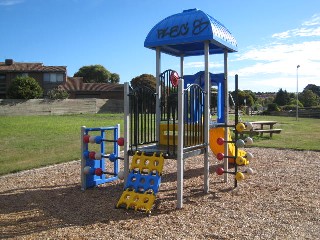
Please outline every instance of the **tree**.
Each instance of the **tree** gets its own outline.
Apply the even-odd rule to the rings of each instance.
[[[304,88],[304,92],[306,90],[310,90],[314,93],[320,97],[320,86],[316,86],[315,84],[309,84]]]
[[[120,79],[120,78],[119,74],[115,73],[111,73],[110,80],[111,83],[119,83]]]
[[[8,98],[15,99],[32,99],[39,98],[43,96],[43,90],[39,84],[34,78],[26,76],[19,76],[14,79],[9,87],[7,92]]]
[[[243,91],[242,90],[238,90],[238,96],[239,106],[245,106],[243,105],[249,106],[253,106],[254,102],[254,98],[252,96],[253,92],[247,90]],[[235,97],[235,93],[237,92],[233,91],[231,94],[234,100],[235,101],[236,101]]]
[[[245,92],[247,96],[251,96],[253,100],[254,104],[257,100],[257,98],[255,93],[250,90],[244,90],[244,92]]]
[[[273,103],[274,99],[274,98],[271,94],[269,95],[270,94],[265,94],[263,97],[261,93],[260,96],[255,103],[256,105],[258,104],[262,106],[262,107],[266,107],[269,105],[267,104]]]
[[[274,102],[275,103],[279,106],[283,106],[289,104],[290,100],[290,96],[286,90],[283,91],[282,88],[280,88],[275,97]]]
[[[271,97],[267,97],[264,101],[264,105],[262,106],[269,106],[267,105],[274,102],[274,98],[276,97],[269,96]]]
[[[299,95],[299,99],[302,103],[304,107],[310,107],[319,105],[320,101],[320,97],[311,90],[305,90]]]
[[[272,103],[268,104],[268,109],[267,110],[268,112],[275,111],[280,111],[279,107],[278,106],[276,103]]]
[[[83,82],[90,83],[118,83],[120,78],[118,74],[114,73],[110,73],[104,66],[100,65],[92,65],[88,66],[84,66],[79,69],[79,71],[74,74],[74,77],[83,77]]]
[[[153,75],[149,74],[143,74],[141,75],[136,77],[131,80],[131,86],[134,88],[138,87],[145,86],[149,88],[153,91],[156,92],[156,79]]]

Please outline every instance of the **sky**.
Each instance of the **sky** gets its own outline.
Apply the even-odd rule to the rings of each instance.
[[[144,41],[151,28],[165,18],[187,9],[198,8],[216,19],[228,28],[237,41],[238,47],[238,52],[228,54],[228,65],[229,89],[234,90],[234,75],[239,74],[239,89],[244,90],[251,90],[255,92],[276,92],[281,88],[289,92],[297,92],[297,77],[299,93],[309,84],[320,86],[320,0],[231,0],[227,1],[209,0],[56,0],[0,0],[0,61],[7,59],[12,59],[17,62],[41,62],[47,66],[67,66],[68,76],[72,76],[83,66],[97,64],[102,64],[109,72],[120,74],[120,83],[130,82],[132,78],[147,73],[155,75],[155,51],[144,47]],[[204,69],[204,57],[185,57],[185,74],[193,74]],[[163,53],[161,65],[162,70],[171,69],[179,71],[180,65],[180,59]],[[210,73],[223,73],[223,54],[210,55]]]

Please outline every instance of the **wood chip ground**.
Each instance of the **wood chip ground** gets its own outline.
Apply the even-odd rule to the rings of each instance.
[[[80,161],[76,161],[4,176],[0,177],[0,238],[7,239],[320,239],[320,152],[306,151],[279,150],[264,148],[249,148],[256,158],[249,164],[255,171],[254,175],[239,183],[239,187],[234,191],[232,175],[228,184],[224,183],[222,177],[215,175],[215,169],[220,163],[210,154],[210,191],[207,195],[203,191],[203,156],[186,159],[185,163],[184,188],[184,209],[176,210],[176,160],[166,160],[160,189],[150,218],[144,213],[121,209],[114,209],[123,189],[123,184],[120,180],[81,192],[80,187]]]

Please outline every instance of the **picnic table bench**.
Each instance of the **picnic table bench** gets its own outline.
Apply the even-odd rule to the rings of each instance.
[[[250,130],[245,130],[239,134],[242,138],[243,134],[249,134],[252,138],[252,136],[257,135],[263,136],[264,133],[269,133],[270,137],[271,138],[273,134],[280,134],[282,130],[283,129],[276,129],[275,130],[274,125],[277,124],[277,121],[256,121],[251,123],[253,126],[254,127]],[[270,128],[265,128],[263,127],[267,126]]]

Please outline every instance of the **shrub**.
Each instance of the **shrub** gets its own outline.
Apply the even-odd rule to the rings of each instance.
[[[270,115],[270,112],[268,110],[264,110],[260,115]]]
[[[254,111],[258,111],[262,109],[263,108],[261,104],[258,103],[254,105],[253,109]]]
[[[8,89],[7,94],[8,98],[15,99],[33,99],[42,97],[43,93],[43,91],[41,87],[37,81],[33,78],[32,77],[28,77],[18,76],[12,82]]]
[[[55,88],[53,89],[48,92],[48,97],[51,99],[65,99],[69,97],[69,93],[65,90],[60,88]]]
[[[267,110],[268,112],[275,111],[280,111],[280,110],[277,104],[275,103],[270,103],[272,104],[268,104],[268,109]]]
[[[296,110],[296,105],[290,104],[291,105],[287,105],[283,106],[282,110],[287,111],[292,110]]]

